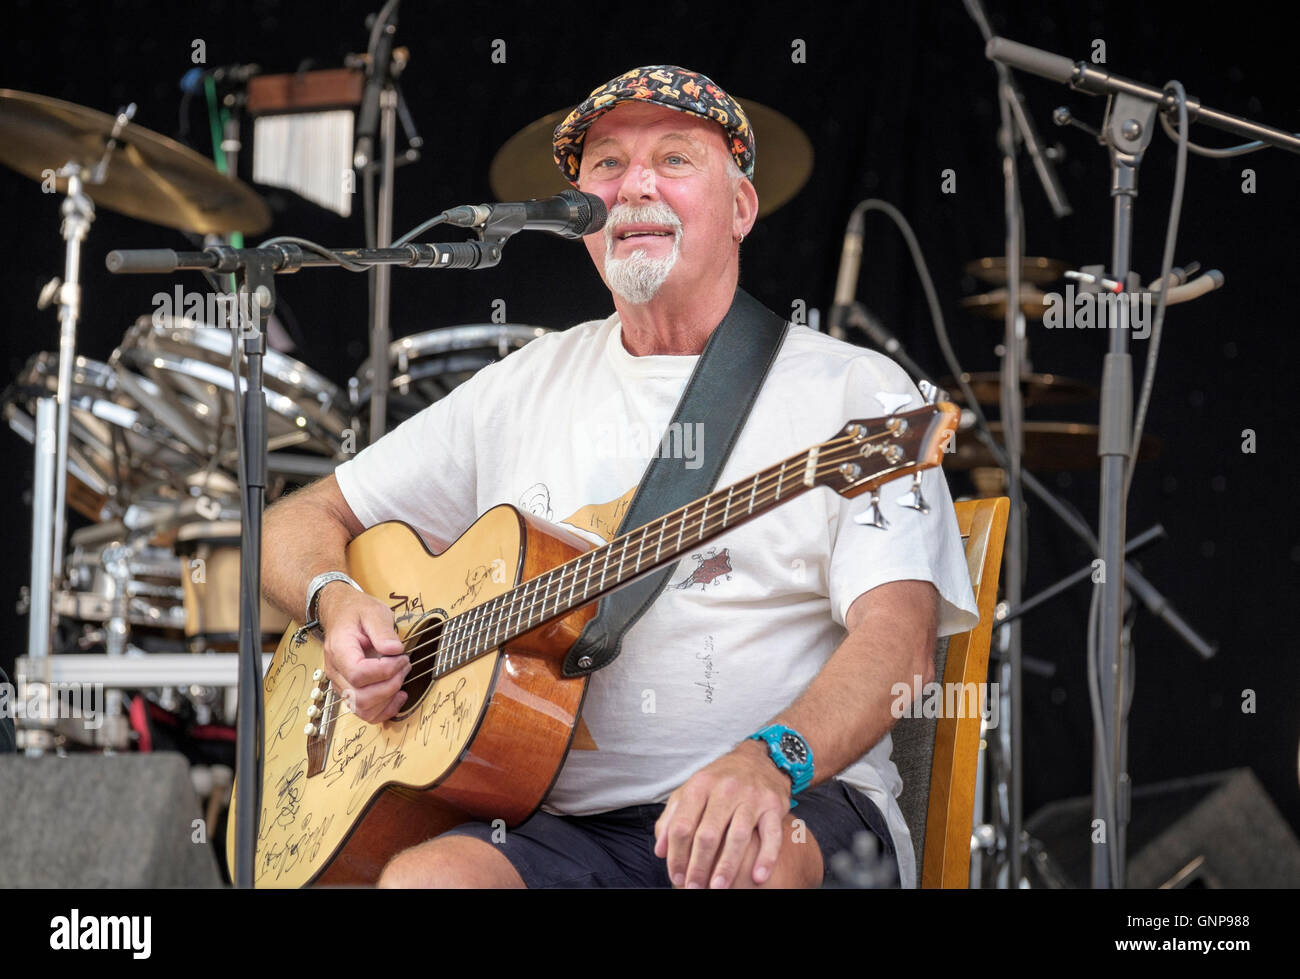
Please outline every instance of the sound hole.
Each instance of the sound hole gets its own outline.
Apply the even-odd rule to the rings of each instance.
[[[406,703],[396,717],[401,719],[416,709],[436,679],[434,672],[445,619],[438,617],[432,617],[417,625],[404,640],[404,648],[411,661],[412,668],[401,688],[408,695]]]

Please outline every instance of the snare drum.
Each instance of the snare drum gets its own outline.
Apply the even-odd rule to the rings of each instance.
[[[389,346],[390,390],[388,398],[388,418],[393,427],[444,396],[479,370],[551,331],[541,327],[500,324],[471,324],[440,328],[395,340]],[[368,418],[373,374],[368,359],[348,382],[349,396],[358,418]]]
[[[184,594],[185,634],[196,650],[238,650],[239,640],[240,582],[240,522],[236,520],[192,522],[177,529],[175,549],[180,561],[181,579]],[[262,599],[261,605],[261,627],[264,650],[274,652],[291,619]]]

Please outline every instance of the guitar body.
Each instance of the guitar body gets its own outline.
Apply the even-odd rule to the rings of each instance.
[[[563,658],[597,608],[594,602],[550,621],[436,679],[418,676],[433,664],[442,623],[592,548],[587,540],[504,503],[487,511],[454,543],[436,555],[410,527],[397,521],[374,526],[353,540],[348,548],[348,571],[366,592],[389,603],[414,666],[403,686],[410,696],[397,717],[375,726],[351,714],[327,680],[312,678],[323,667],[323,647],[314,633],[295,645],[295,622],[284,636],[264,677],[265,712],[261,819],[254,874],[257,887],[299,887],[311,884],[370,884],[394,854],[471,819],[517,825],[536,810],[554,783],[572,741],[588,680],[560,676]],[[228,865],[234,867],[236,797],[232,796],[227,844]],[[314,737],[304,731],[312,705],[326,710]]]

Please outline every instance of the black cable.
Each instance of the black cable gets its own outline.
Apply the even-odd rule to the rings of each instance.
[[[1128,496],[1136,466],[1143,429],[1153,387],[1169,290],[1168,285],[1183,202],[1188,144],[1188,128],[1187,97],[1183,86],[1178,80],[1167,82],[1166,90],[1173,89],[1179,110],[1179,141],[1170,211],[1167,224],[1161,271],[1159,295],[1135,418],[1123,489],[1124,497]]]
[[[260,243],[258,247],[265,247],[282,244],[293,244],[335,262],[341,267],[354,272],[367,272],[371,266],[357,263],[345,258],[341,254],[309,240],[294,236],[277,236]]]
[[[446,221],[446,211],[417,226],[392,243],[392,247],[396,247],[407,244],[411,239],[429,229]]]

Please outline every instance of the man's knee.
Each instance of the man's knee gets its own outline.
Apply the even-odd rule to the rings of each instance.
[[[782,826],[783,840],[777,859],[767,880],[757,885],[753,879],[753,867],[760,849],[760,837],[756,829],[742,859],[739,871],[732,886],[736,888],[763,888],[790,889],[819,887],[823,881],[824,867],[820,848],[806,824],[792,815],[786,815]]]
[[[476,838],[462,835],[451,835],[436,838],[398,853],[385,867],[376,886],[387,888],[521,888],[525,886],[523,880],[508,859],[492,844]]]

